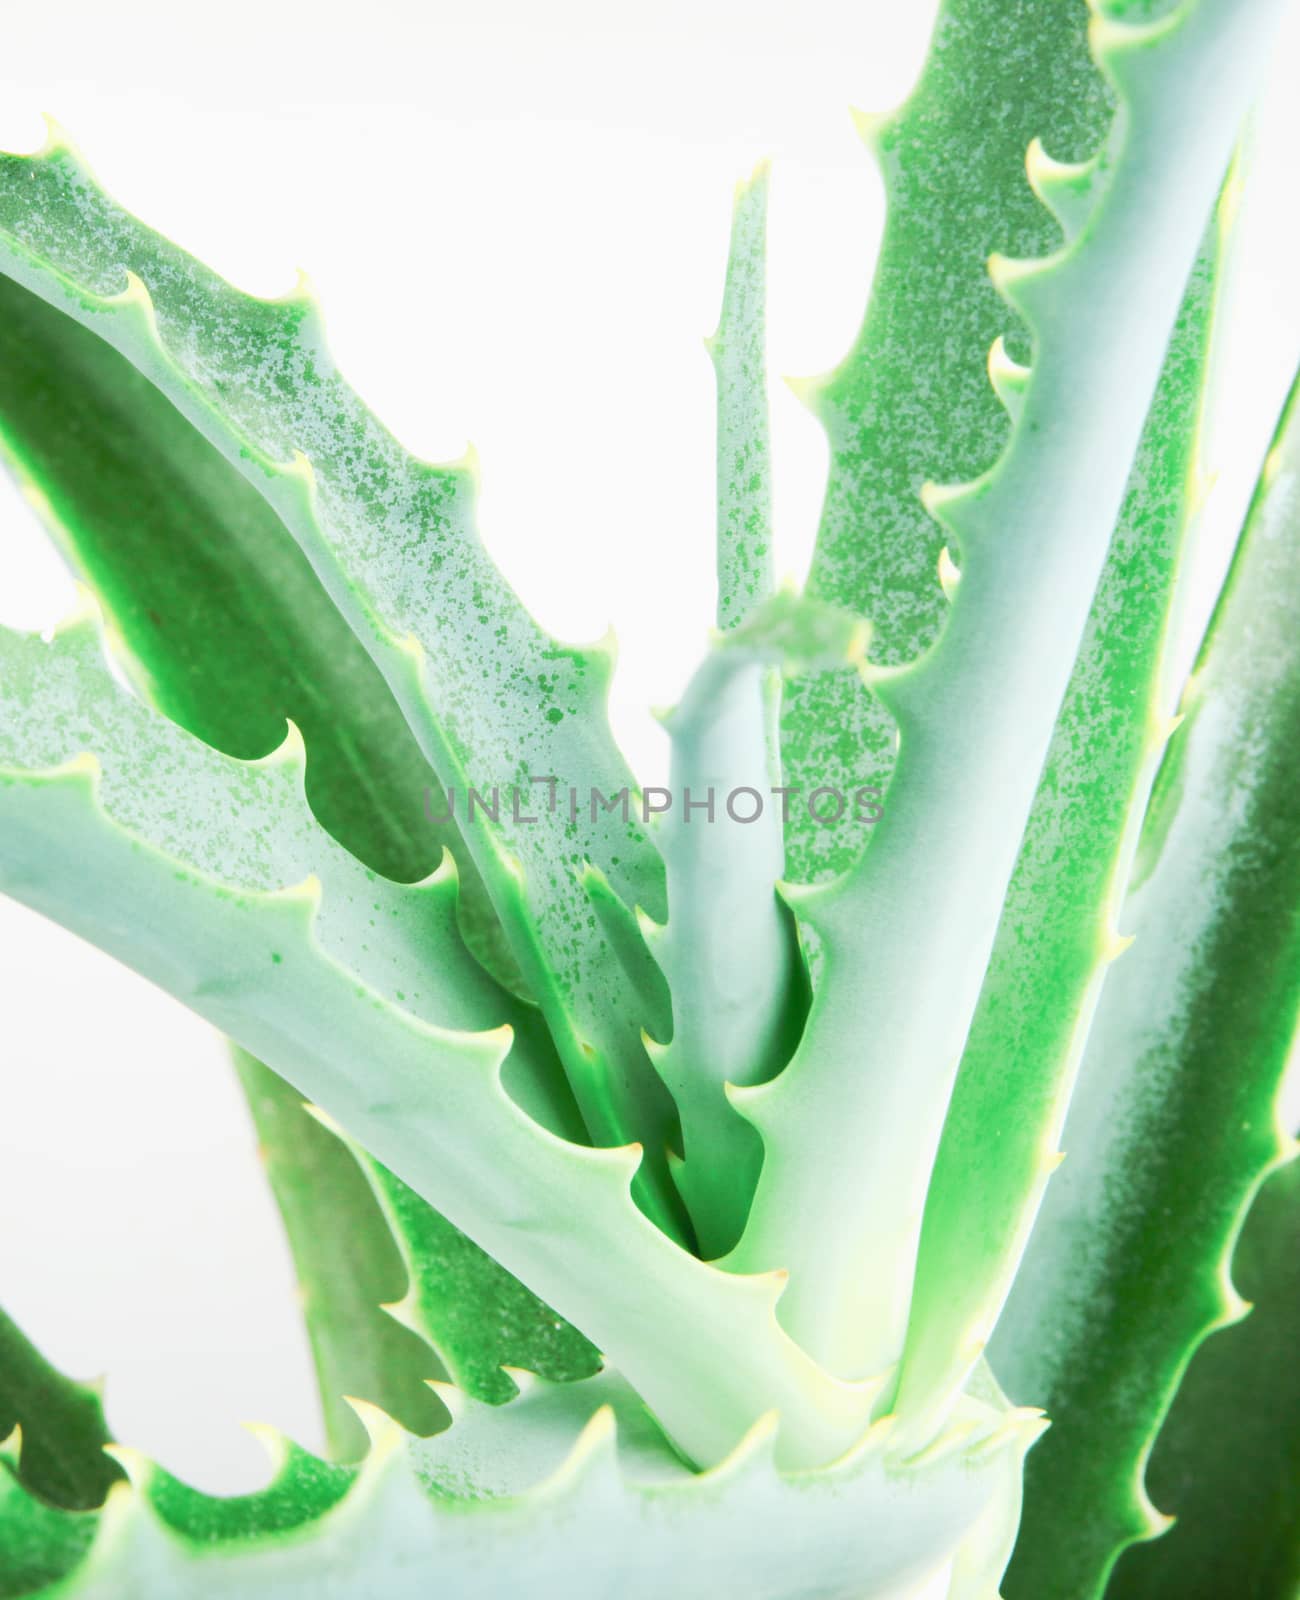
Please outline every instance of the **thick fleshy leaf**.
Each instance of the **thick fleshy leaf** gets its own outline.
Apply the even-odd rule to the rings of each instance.
[[[19,1480],[40,1499],[67,1509],[87,1509],[100,1505],[112,1484],[121,1478],[121,1470],[102,1448],[111,1441],[98,1389],[71,1381],[47,1362],[13,1320],[0,1310],[0,1434]]]
[[[1176,1521],[1160,1538],[1130,1547],[1121,1557],[1106,1588],[1107,1600],[1183,1600],[1199,1591],[1256,1600],[1292,1600],[1300,1590],[1300,1309],[1300,1164],[1293,1160],[1266,1181],[1253,1203],[1232,1258],[1233,1285],[1250,1301],[1250,1311],[1241,1322],[1213,1333],[1195,1353],[1155,1445],[1146,1473],[1149,1496]]]
[[[0,272],[113,345],[258,492],[301,548],[324,589],[380,671],[462,822],[462,834],[487,887],[525,981],[542,1006],[594,1140],[608,1146],[639,1138],[647,1154],[636,1179],[639,1197],[665,1228],[675,1231],[680,1208],[665,1169],[673,1108],[641,1045],[641,1026],[659,1027],[665,1019],[645,1016],[582,885],[581,868],[589,861],[605,874],[631,922],[633,904],[662,916],[662,867],[629,796],[633,781],[609,734],[604,708],[611,652],[562,645],[536,626],[492,565],[473,530],[474,471],[470,463],[440,468],[412,459],[366,410],[329,358],[315,304],[302,293],[274,303],[242,295],[112,203],[65,144],[56,142],[34,158],[0,158]],[[593,790],[624,796],[623,806],[587,804]],[[484,801],[470,818],[470,789]]]
[[[454,1418],[451,1428],[428,1440],[412,1440],[377,1413],[365,1413],[373,1445],[359,1472],[328,1466],[283,1441],[274,1441],[279,1464],[275,1482],[257,1494],[216,1501],[189,1489],[131,1452],[125,1455],[135,1483],[119,1486],[101,1515],[72,1525],[91,1548],[60,1563],[78,1600],[152,1594],[231,1598],[272,1592],[284,1600],[350,1600],[361,1594],[415,1600],[433,1592],[480,1600],[516,1591],[522,1578],[530,1595],[615,1594],[646,1600],[668,1593],[694,1600],[740,1591],[756,1600],[898,1600],[948,1560],[1014,1480],[1020,1458],[1039,1425],[1036,1417],[971,1400],[935,1448],[910,1463],[890,1456],[888,1423],[873,1429],[854,1452],[822,1473],[785,1476],[774,1466],[772,1423],[763,1419],[715,1470],[698,1476],[685,1468],[625,1382],[609,1371],[576,1384],[553,1386],[519,1371],[520,1395],[502,1407],[485,1406],[440,1385]],[[12,1586],[6,1596],[69,1592]],[[0,1497],[0,1539],[11,1506]]]
[[[1196,441],[1209,369],[1211,316],[1227,207],[1200,254],[1175,330],[1081,648],[1028,823],[946,1119],[927,1200],[897,1407],[918,1438],[940,1417],[991,1334],[1058,1155],[1060,1136],[1086,1033],[1109,964],[1124,948],[1115,920],[1159,758],[1170,733],[1179,685],[1170,681],[1167,657],[1178,563],[1204,494]]]
[[[448,1375],[431,1348],[380,1308],[406,1292],[406,1270],[387,1221],[352,1153],[304,1107],[301,1095],[252,1056],[236,1048],[234,1060],[258,1136],[259,1148],[286,1230],[319,1383],[327,1442],[333,1459],[352,1462],[366,1453],[367,1437],[345,1395],[375,1404],[415,1434],[431,1434],[446,1420],[426,1381]]]
[[[752,609],[746,620],[716,635],[713,649],[692,678],[680,704],[663,718],[672,743],[670,807],[659,820],[658,840],[667,870],[669,919],[665,927],[646,925],[648,943],[663,969],[673,999],[672,1044],[647,1043],[656,1067],[672,1094],[681,1120],[685,1160],[673,1165],[673,1176],[687,1204],[704,1259],[720,1257],[736,1243],[747,1215],[763,1155],[758,1134],[728,1103],[729,1088],[767,1082],[787,1064],[807,1013],[807,977],[793,919],[776,892],[783,865],[783,817],[775,736],[776,680],[825,665],[864,662],[869,630],[849,613],[783,592]]]
[[[528,1369],[555,1383],[590,1377],[600,1366],[600,1355],[585,1338],[391,1172],[363,1152],[358,1152],[406,1262],[408,1284],[401,1298],[390,1307],[392,1315],[438,1352],[453,1383],[471,1397],[489,1403],[503,1403],[516,1392],[507,1368],[520,1368],[527,1355]]]
[[[747,181],[737,185],[723,303],[718,329],[707,343],[715,371],[717,431],[716,450],[717,498],[717,625],[722,630],[738,625],[774,588],[771,495],[770,435],[766,383],[766,236],[769,169],[764,162]]]
[[[873,659],[890,667],[914,660],[936,639],[947,611],[938,570],[944,535],[917,498],[923,482],[958,483],[991,467],[1008,439],[1007,415],[989,385],[985,357],[998,336],[1008,335],[1012,355],[1027,362],[1030,348],[1016,316],[990,284],[985,263],[995,250],[1022,260],[1046,254],[1059,243],[1060,230],[1025,182],[1025,151],[1036,138],[1062,163],[1090,158],[1105,135],[1112,109],[1110,92],[1088,55],[1088,0],[942,0],[926,65],[916,88],[896,115],[861,119],[886,185],[887,215],[866,316],[850,353],[833,372],[803,389],[830,439],[830,475],[809,578],[809,592],[873,620]],[[825,784],[845,792],[886,781],[895,760],[895,723],[854,674],[820,674],[789,685],[781,724],[787,780],[807,793]],[[869,822],[846,818],[834,828],[819,828],[799,805],[789,825],[789,878],[805,882],[846,869],[869,838]]]
[[[829,1460],[858,1438],[879,1391],[872,1385],[843,1385],[822,1372],[780,1329],[773,1309],[786,1284],[781,1273],[744,1277],[709,1267],[679,1247],[637,1209],[630,1195],[641,1149],[602,1150],[567,1142],[552,1057],[533,1045],[534,1009],[495,984],[457,941],[454,875],[448,866],[422,885],[397,886],[368,871],[319,829],[303,800],[300,743],[260,763],[241,764],[210,749],[127,694],[109,674],[94,625],[82,619],[49,643],[0,630],[0,888],[105,948],[195,1009],[291,1083],[499,1262],[618,1361],[684,1451],[702,1465],[718,1460],[765,1411],[779,1412],[781,1460],[798,1465]]]
[[[470,950],[512,988],[523,983],[455,822],[434,824],[447,810],[443,795],[384,680],[325,592],[301,551],[257,490],[112,346],[11,280],[0,276],[0,449],[76,572],[93,587],[140,691],[174,720],[227,755],[263,757],[283,739],[285,717],[293,718],[306,746],[306,794],[314,814],[330,834],[373,870],[406,882],[428,876],[448,846],[455,857],[459,885],[457,918]],[[354,1158],[301,1109],[301,1096],[244,1055],[239,1066],[296,1263],[332,1447],[346,1457],[364,1448],[364,1437],[344,1393],[380,1403],[415,1431],[429,1431],[438,1409],[418,1379],[439,1368],[378,1306],[404,1294],[404,1268]],[[511,1359],[546,1371],[544,1351],[515,1346]],[[468,1329],[473,1308],[461,1306],[457,1314]]]
[[[940,640],[914,665],[878,674],[874,687],[900,724],[901,748],[880,819],[857,866],[832,885],[803,891],[794,906],[822,940],[826,967],[800,1048],[774,1083],[738,1092],[737,1102],[763,1135],[766,1156],[745,1236],[728,1261],[741,1271],[787,1266],[792,1276],[781,1319],[801,1345],[832,1370],[854,1375],[887,1369],[901,1354],[926,1191],[949,1097],[1026,824],[1188,274],[1281,9],[1275,1],[1191,0],[1153,25],[1096,22],[1092,42],[1120,100],[1114,133],[1094,184],[1085,226],[1054,257],[1030,263],[994,262],[994,280],[1029,322],[1035,355],[1009,448],[995,468],[974,483],[925,496],[955,543],[960,576]]]
[[[992,1366],[1013,1397],[1032,1396],[1047,1409],[1054,1426],[1028,1465],[1024,1522],[1007,1586],[1015,1600],[1080,1600],[1103,1593],[1111,1566],[1125,1546],[1162,1528],[1141,1483],[1145,1461],[1192,1353],[1210,1331],[1242,1313],[1228,1270],[1234,1242],[1255,1189],[1293,1145],[1278,1119],[1277,1097],[1300,1018],[1300,837],[1295,826],[1295,796],[1300,785],[1300,661],[1295,620],[1300,599],[1294,550],[1300,514],[1300,418],[1293,395],[1184,704],[1185,718],[1162,769],[1120,926],[1136,940],[1103,990],[1064,1131],[1065,1162],[1054,1177],[991,1348]]]
[[[6,276],[0,276],[0,452],[75,571],[94,591],[113,631],[126,644],[128,669],[148,698],[174,720],[225,753],[248,760],[266,755],[282,742],[286,717],[298,725],[307,748],[307,797],[323,827],[372,869],[396,880],[415,881],[435,870],[445,847],[454,850],[461,887],[460,917],[477,952],[510,981],[518,979],[481,882],[455,826],[431,821],[445,812],[441,790],[382,677],[266,499],[114,346]]]

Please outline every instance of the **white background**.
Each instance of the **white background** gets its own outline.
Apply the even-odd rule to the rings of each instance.
[[[844,354],[861,312],[883,209],[877,177],[852,128],[847,108],[887,109],[905,94],[922,58],[933,6],[892,0],[546,0],[373,0],[346,8],[268,0],[191,8],[156,0],[7,7],[0,75],[0,146],[35,148],[45,110],[62,120],[119,199],[251,292],[283,293],[301,265],[315,280],[343,368],[402,439],[426,457],[456,457],[472,438],[482,457],[484,538],[531,607],[557,633],[590,639],[614,622],[623,650],[612,710],[618,732],[647,782],[663,773],[662,739],[644,708],[674,699],[712,618],[712,384],[701,340],[716,322],[733,180],[773,155],[770,336],[773,373],[816,374]],[[322,1442],[288,1260],[233,1079],[208,1028],[135,977],[22,909],[0,901],[5,1058],[0,1083],[0,1300],[68,1371],[108,1375],[108,1414],[119,1435],[210,1490],[252,1486],[266,1462],[239,1419],[269,1421],[316,1447]],[[1300,238],[1293,176],[1299,147],[1300,18],[1280,46],[1246,211],[1212,458],[1222,473],[1209,516],[1206,600],[1300,348]],[[815,527],[826,457],[819,429],[778,381],[772,385],[780,565],[801,571]],[[0,621],[42,628],[67,604],[68,583],[18,499],[0,484]]]

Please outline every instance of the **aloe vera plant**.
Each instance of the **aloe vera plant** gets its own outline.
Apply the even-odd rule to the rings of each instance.
[[[330,1459],[276,1437],[271,1485],[232,1499],[202,1495],[112,1437],[97,1394],[54,1371],[11,1321],[0,1328],[0,1596],[725,1595],[968,1599],[1300,1594],[1295,1148],[1279,1099],[1300,1011],[1299,640],[1300,401],[1287,404],[1191,680],[1172,666],[1207,482],[1201,442],[1237,188],[1233,156],[1283,0],[945,0],[921,83],[897,115],[862,122],[886,178],[888,221],[862,331],[841,366],[805,391],[832,444],[826,506],[807,585],[774,586],[764,348],[766,167],[739,187],[717,334],[717,632],[667,727],[670,787],[638,787],[604,718],[612,649],[561,643],[531,620],[474,534],[477,465],[414,460],[366,409],[332,362],[312,297],[246,297],[113,203],[58,132],[36,156],[0,156],[0,448],[83,585],[80,608],[47,638],[0,629],[0,886],[172,992],[229,1038],[302,1285]]]

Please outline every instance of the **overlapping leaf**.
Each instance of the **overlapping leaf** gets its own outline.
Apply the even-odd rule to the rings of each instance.
[[[1251,1197],[1294,1142],[1278,1121],[1277,1096],[1300,1020],[1300,842],[1294,824],[1294,799],[1300,779],[1300,654],[1297,650],[1295,534],[1300,503],[1300,435],[1293,396],[1184,705],[1185,719],[1162,770],[1121,925],[1135,940],[1102,995],[1063,1136],[1066,1160],[1054,1178],[991,1349],[993,1367],[1012,1395],[1034,1394],[1055,1420],[1028,1470],[1025,1518],[1007,1593],[1030,1600],[1075,1600],[1103,1593],[1110,1568],[1126,1544],[1158,1533],[1162,1525],[1142,1486],[1146,1458],[1194,1349],[1212,1329],[1242,1314],[1228,1274],[1232,1248]]]
[[[672,1105],[644,1054],[639,1031],[664,1019],[646,1016],[587,898],[580,871],[589,860],[606,876],[630,925],[633,904],[662,915],[662,872],[634,805],[606,809],[587,802],[590,793],[628,791],[633,782],[608,733],[603,704],[610,666],[608,650],[565,647],[535,625],[491,564],[472,529],[473,473],[471,466],[435,467],[413,460],[364,408],[330,362],[314,304],[301,294],[274,303],[243,296],[110,202],[66,145],[55,142],[37,157],[0,159],[0,272],[109,342],[246,478],[296,541],[326,593],[383,675],[421,750],[449,794],[459,793],[463,832],[526,982],[541,1003],[593,1138],[607,1145],[640,1138],[647,1153],[637,1180],[642,1202],[672,1231],[679,1210],[664,1166]],[[470,789],[486,802],[468,819]]]
[[[1046,261],[995,264],[995,281],[1030,324],[1035,354],[1009,449],[993,470],[969,486],[926,496],[955,544],[961,575],[940,640],[913,666],[880,673],[874,687],[900,724],[901,748],[881,818],[857,867],[832,885],[801,894],[795,906],[824,942],[827,968],[797,1055],[775,1083],[742,1092],[739,1103],[764,1136],[765,1162],[745,1235],[730,1262],[745,1269],[788,1264],[793,1278],[781,1315],[798,1342],[835,1371],[880,1371],[897,1359],[903,1340],[924,1200],[949,1096],[1057,714],[1068,683],[1180,299],[1279,10],[1272,0],[1244,6],[1191,1],[1147,26],[1099,22],[1093,45],[1120,98],[1116,127],[1091,193],[1086,222],[1072,242]]]
[[[272,1591],[285,1599],[337,1600],[363,1593],[404,1600],[438,1590],[486,1600],[527,1583],[529,1594],[547,1598],[584,1590],[646,1600],[665,1592],[702,1600],[739,1588],[757,1600],[782,1600],[806,1590],[810,1552],[817,1552],[816,1593],[828,1600],[885,1600],[937,1570],[982,1521],[1039,1426],[1034,1416],[971,1400],[936,1448],[911,1464],[890,1457],[888,1424],[876,1429],[844,1460],[817,1474],[784,1475],[774,1466],[772,1420],[764,1419],[711,1473],[693,1474],[676,1456],[625,1382],[611,1372],[559,1387],[516,1372],[522,1393],[503,1407],[486,1406],[440,1385],[455,1421],[429,1440],[411,1440],[376,1413],[365,1413],[373,1445],[360,1470],[331,1467],[279,1440],[277,1478],[266,1491],[222,1501],[192,1491],[130,1452],[125,1457],[135,1482],[113,1493],[103,1513],[72,1524],[82,1548],[65,1550],[50,1578],[67,1578],[81,1600],[147,1593],[231,1597]],[[29,1509],[0,1464],[0,1529]],[[50,1588],[8,1586],[5,1598],[65,1593],[56,1581]]]

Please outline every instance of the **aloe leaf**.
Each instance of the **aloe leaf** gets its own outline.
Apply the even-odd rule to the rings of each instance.
[[[335,1460],[356,1461],[368,1447],[365,1433],[345,1395],[357,1397],[380,1407],[413,1434],[429,1434],[441,1425],[444,1413],[424,1380],[447,1375],[431,1348],[380,1308],[385,1302],[399,1300],[406,1290],[406,1270],[388,1225],[353,1155],[304,1108],[300,1094],[254,1058],[236,1048],[233,1058],[255,1125],[270,1184],[286,1227],[318,1379],[329,1451]]]
[[[294,718],[306,745],[306,795],[316,818],[353,854],[385,876],[411,882],[428,874],[450,844],[459,870],[458,921],[474,954],[515,988],[522,983],[456,826],[429,820],[447,811],[444,797],[381,676],[263,497],[110,345],[6,277],[0,280],[0,448],[74,568],[95,590],[141,691],[175,721],[228,755],[262,757],[283,739],[285,716]],[[354,1456],[365,1441],[344,1393],[378,1402],[417,1432],[429,1432],[439,1413],[420,1378],[439,1368],[408,1333],[377,1308],[404,1293],[405,1269],[355,1159],[302,1110],[300,1096],[242,1053],[238,1064],[299,1274],[332,1448]],[[542,1352],[515,1347],[519,1364],[544,1366]],[[389,1363],[406,1378],[383,1376]]]
[[[305,1313],[320,1376],[334,1457],[350,1461],[364,1453],[365,1439],[348,1396],[374,1403],[414,1434],[429,1435],[442,1425],[444,1412],[425,1380],[446,1377],[475,1398],[499,1404],[516,1392],[503,1367],[524,1367],[556,1382],[588,1376],[601,1364],[594,1347],[422,1198],[258,1061],[236,1049],[236,1061],[260,1135],[271,1181],[281,1206],[305,1298]]]
[[[702,1464],[719,1459],[767,1409],[780,1412],[783,1462],[827,1461],[855,1442],[879,1390],[830,1379],[779,1329],[773,1309],[786,1284],[782,1273],[744,1277],[712,1268],[682,1250],[636,1208],[630,1193],[641,1149],[600,1150],[565,1141],[547,1057],[529,1046],[535,1011],[498,987],[456,942],[454,875],[448,865],[423,885],[396,886],[363,868],[316,825],[303,799],[300,742],[259,763],[241,764],[207,747],[120,689],[102,659],[97,628],[82,619],[50,643],[0,631],[0,682],[7,710],[0,746],[0,888],[104,948],[189,1005],[282,1076],[621,1366],[684,1451]]]
[[[717,331],[707,342],[715,373],[717,422],[716,465],[718,498],[716,549],[717,579],[717,625],[722,630],[739,624],[772,593],[774,582],[771,495],[770,433],[766,385],[766,241],[769,167],[762,162],[748,181],[737,184],[722,310]]]
[[[1296,1360],[1300,1330],[1300,1164],[1293,1160],[1266,1181],[1253,1203],[1232,1257],[1232,1282],[1251,1304],[1242,1322],[1214,1332],[1196,1351],[1155,1445],[1145,1476],[1152,1500],[1175,1517],[1174,1526],[1156,1540],[1132,1546],[1121,1556],[1105,1592],[1109,1600],[1174,1600],[1200,1591],[1238,1596],[1243,1600],[1292,1600],[1300,1590],[1300,1365]]]
[[[937,572],[944,536],[917,498],[923,482],[961,482],[990,467],[1006,443],[1009,424],[987,380],[986,352],[1004,334],[1013,355],[1027,362],[1030,348],[1017,319],[989,282],[985,263],[994,250],[1025,259],[1046,254],[1059,243],[1059,229],[1025,183],[1025,151],[1036,137],[1060,161],[1085,160],[1103,140],[1113,107],[1110,92],[1089,56],[1087,0],[943,0],[922,77],[906,103],[892,116],[860,119],[885,183],[887,212],[868,309],[851,351],[834,372],[799,387],[827,432],[831,451],[829,480],[808,582],[809,593],[873,620],[873,659],[891,667],[913,660],[936,639],[947,611]],[[894,764],[895,721],[853,674],[823,674],[787,685],[781,728],[787,781],[806,792],[825,784],[845,792],[885,782]],[[847,869],[867,840],[869,823],[848,818],[826,830],[796,807],[788,829],[789,878],[806,882]]]
[[[0,276],[0,453],[78,576],[95,590],[141,692],[173,719],[218,749],[246,760],[264,756],[281,743],[286,717],[296,722],[307,746],[307,795],[321,825],[372,869],[400,881],[415,881],[435,869],[445,846],[453,849],[461,882],[460,916],[475,952],[512,985],[521,982],[457,827],[432,821],[447,810],[440,789],[384,680],[265,499],[114,346],[6,276]]]
[[[71,1580],[81,1600],[146,1592],[228,1597],[273,1590],[286,1599],[365,1593],[398,1600],[428,1595],[430,1583],[448,1593],[483,1596],[511,1592],[525,1571],[530,1595],[570,1595],[580,1572],[583,1588],[646,1600],[666,1592],[696,1600],[737,1589],[759,1600],[809,1593],[808,1551],[817,1551],[815,1593],[852,1600],[894,1600],[939,1567],[1001,1488],[1007,1460],[1019,1456],[1038,1421],[972,1401],[936,1450],[909,1465],[889,1457],[887,1424],[872,1431],[859,1449],[823,1473],[786,1475],[773,1464],[773,1425],[765,1419],[711,1472],[695,1475],[682,1464],[619,1375],[605,1372],[582,1382],[556,1386],[516,1372],[522,1391],[505,1406],[489,1407],[440,1385],[454,1424],[430,1440],[412,1440],[379,1414],[363,1410],[373,1445],[359,1471],[332,1467],[270,1435],[278,1469],[270,1488],[220,1501],[191,1490],[133,1452],[122,1452],[134,1484],[120,1486],[98,1519],[95,1541]]]
[[[940,640],[914,665],[877,674],[875,688],[900,725],[901,748],[880,819],[857,866],[834,884],[802,892],[794,907],[824,943],[826,967],[798,1053],[776,1081],[737,1093],[737,1102],[763,1135],[766,1158],[744,1238],[728,1262],[741,1270],[788,1266],[792,1276],[781,1319],[794,1338],[826,1367],[847,1375],[888,1369],[901,1351],[924,1200],[949,1096],[1051,734],[1066,689],[1187,276],[1280,9],[1272,0],[1244,7],[1202,0],[1147,26],[1096,21],[1093,49],[1120,97],[1116,125],[1082,231],[1050,259],[994,266],[995,281],[1027,319],[1035,356],[1009,447],[995,468],[970,485],[925,496],[956,544],[960,578]]]
[[[10,1460],[0,1451],[0,1600],[14,1600],[23,1595],[58,1593],[57,1585],[82,1565],[94,1539],[100,1517],[93,1511],[72,1512],[45,1501],[23,1486]]]
[[[737,649],[735,636],[772,612],[773,566],[765,335],[767,168],[762,164],[750,180],[737,186],[723,305],[716,334],[707,342],[715,370],[717,405],[717,641],[674,710],[660,717],[672,743],[668,808],[655,822],[667,879],[668,923],[661,926],[643,912],[640,926],[671,993],[672,1044],[644,1035],[647,1051],[673,1097],[680,1118],[684,1159],[672,1162],[672,1174],[690,1214],[701,1256],[711,1260],[734,1246],[748,1210],[763,1153],[757,1133],[727,1103],[725,1086],[765,1081],[789,1060],[806,1007],[806,979],[793,920],[775,893],[784,868],[783,821],[772,790],[780,783],[777,723],[783,643]],[[778,612],[799,627],[800,605],[787,597]]]
[[[537,1298],[471,1240],[379,1162],[359,1154],[398,1243],[407,1271],[407,1286],[388,1308],[393,1317],[438,1352],[454,1385],[472,1398],[497,1405],[511,1399],[517,1388],[507,1369],[523,1368],[553,1382],[572,1382],[591,1376],[601,1365],[599,1353],[582,1335]]]
[[[1185,718],[1161,770],[1121,925],[1136,941],[1110,974],[1097,1011],[1062,1139],[1067,1158],[1051,1184],[990,1351],[993,1368],[1011,1395],[1032,1395],[1054,1418],[1049,1436],[1028,1461],[1024,1518],[1007,1594],[1045,1600],[1101,1595],[1114,1560],[1129,1542],[1157,1534],[1162,1526],[1142,1487],[1144,1463],[1193,1351],[1212,1329],[1242,1314],[1227,1264],[1254,1191],[1293,1145],[1278,1119],[1276,1098],[1300,1018],[1300,843],[1294,825],[1294,798],[1300,779],[1300,654],[1297,650],[1295,545],[1300,436],[1293,393],[1183,706]]]
[[[265,500],[114,347],[7,278],[0,278],[0,449],[75,570],[95,589],[142,693],[175,721],[225,753],[251,759],[275,748],[292,716],[306,744],[306,795],[315,817],[354,855],[387,877],[409,882],[427,875],[450,845],[458,871],[457,919],[473,953],[513,988],[522,982],[455,823],[435,825],[447,804],[383,679]],[[377,1402],[416,1432],[431,1432],[439,1411],[419,1379],[438,1367],[378,1305],[404,1294],[405,1270],[355,1158],[303,1111],[299,1095],[241,1052],[237,1062],[300,1277],[331,1446],[345,1458],[363,1449],[364,1437],[344,1393]],[[510,1354],[518,1364],[547,1370],[544,1350],[516,1344]],[[433,1238],[440,1219],[424,1219],[424,1231]],[[474,1308],[457,1311],[468,1331]],[[470,1278],[461,1273],[457,1291],[470,1292]],[[563,1131],[582,1136],[571,1117]]]
[[[719,634],[677,707],[662,719],[672,741],[671,790],[675,805],[659,819],[658,841],[667,869],[669,918],[665,927],[646,925],[647,942],[664,970],[672,996],[672,1044],[648,1041],[651,1058],[673,1096],[681,1121],[685,1159],[672,1167],[706,1260],[721,1256],[735,1244],[746,1217],[763,1157],[758,1134],[728,1103],[732,1088],[768,1081],[784,1066],[797,1042],[807,1007],[807,980],[793,920],[775,890],[783,865],[783,824],[771,678],[864,659],[869,630],[849,614],[786,592],[749,611],[748,619]]]
[[[999,1492],[992,1495],[982,1516],[974,1523],[956,1551],[944,1600],[999,1600],[1001,1581],[1014,1545],[1021,1509],[1024,1456],[1009,1452],[1003,1458],[1004,1481]],[[966,1390],[967,1395],[996,1407],[1010,1404],[982,1358],[972,1371]],[[1039,1435],[1024,1439],[1027,1451]]]
[[[1209,365],[1212,312],[1232,194],[1229,186],[1184,298],[1091,614],[1038,789],[950,1104],[929,1189],[897,1405],[918,1437],[941,1415],[992,1332],[1051,1174],[1086,1032],[1109,964],[1124,949],[1115,918],[1178,691],[1166,671],[1176,571],[1204,494],[1197,440]]]
[[[121,1466],[104,1450],[111,1438],[97,1387],[74,1382],[50,1365],[7,1314],[0,1310],[0,1600],[40,1590],[64,1577],[83,1560],[93,1539],[97,1519],[93,1513],[113,1487],[125,1478]]]
[[[101,1504],[111,1485],[122,1477],[121,1470],[102,1448],[111,1441],[98,1388],[73,1382],[48,1363],[13,1320],[0,1310],[0,1440],[9,1439],[18,1479],[44,1501],[69,1509],[89,1509]]]
[[[608,732],[603,703],[612,662],[609,649],[562,646],[534,623],[492,565],[473,531],[474,472],[471,462],[440,468],[412,459],[364,408],[330,361],[315,304],[304,294],[263,302],[241,294],[111,203],[66,145],[54,142],[36,157],[0,159],[0,271],[109,342],[141,372],[264,498],[306,555],[324,589],[378,667],[447,793],[461,795],[463,832],[531,992],[539,998],[594,1140],[613,1146],[637,1137],[647,1153],[637,1178],[638,1196],[664,1227],[675,1231],[678,1207],[664,1164],[673,1120],[671,1103],[644,1054],[639,1029],[664,1020],[641,1015],[599,920],[592,917],[579,873],[587,860],[603,872],[623,903],[663,915],[662,867],[635,810],[586,804],[590,790],[627,795],[633,781]],[[471,821],[467,813],[471,788],[486,801]]]

